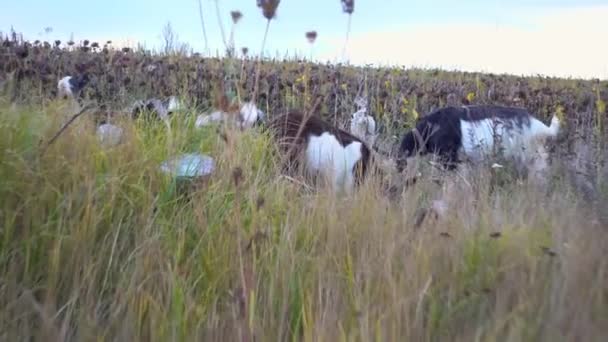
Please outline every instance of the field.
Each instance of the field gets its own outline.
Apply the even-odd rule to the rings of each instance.
[[[465,341],[606,341],[608,335],[608,235],[605,133],[607,82],[416,70],[359,68],[310,64],[304,61],[264,61],[259,91],[263,110],[272,116],[291,108],[311,108],[317,100],[325,118],[342,126],[354,109],[354,97],[367,94],[387,146],[420,116],[449,102],[492,103],[526,106],[545,122],[555,111],[565,120],[565,131],[552,147],[553,163],[546,186],[538,187],[505,171],[475,170],[465,176],[447,176],[443,188],[428,177],[392,199],[379,189],[380,177],[371,177],[353,197],[339,198],[281,174],[272,139],[261,129],[241,131],[195,130],[193,115],[212,108],[218,88],[244,100],[253,92],[256,62],[248,58],[212,59],[175,53],[155,54],[101,46],[27,45],[16,37],[4,37],[0,55],[0,99],[0,340],[125,340],[163,341],[172,340],[299,340],[322,341],[350,340]],[[94,132],[95,117],[122,108],[136,97],[181,95],[189,109],[172,118],[170,128],[160,123],[117,119],[127,132],[125,143],[109,150],[99,145]],[[159,163],[178,152],[210,153],[218,162],[218,170],[210,179],[183,192],[174,181],[159,172]],[[48,142],[74,110],[71,103],[54,97],[57,78],[80,70],[95,75],[83,97],[97,104],[97,112],[79,117],[50,147]],[[416,224],[420,211],[437,198],[445,198],[449,208],[445,217]]]

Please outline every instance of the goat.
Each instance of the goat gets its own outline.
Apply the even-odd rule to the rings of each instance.
[[[210,114],[205,115],[205,114],[198,115],[195,122],[195,127],[198,128],[202,128],[202,127],[211,125],[215,123],[219,123],[223,122],[227,120],[228,116],[227,114],[221,111],[215,111]]]
[[[488,158],[493,153],[500,149],[504,156],[523,163],[528,167],[532,164],[545,166],[547,156],[543,144],[547,138],[556,136],[559,132],[560,122],[557,116],[552,117],[550,127],[534,117],[526,110],[522,108],[497,106],[493,105],[480,105],[478,106],[448,107],[440,109],[424,117],[417,122],[416,127],[404,135],[399,148],[398,169],[402,170],[407,163],[407,159],[416,154],[434,153],[439,156],[443,165],[449,170],[454,170],[461,161],[459,155],[463,155],[473,162],[478,162]]]
[[[161,100],[154,98],[143,101],[139,100],[135,102],[132,106],[130,111],[133,118],[137,118],[143,113],[147,112],[151,114],[155,117],[165,120],[171,115],[175,112],[183,109],[183,106],[179,100],[174,95],[164,100]]]
[[[286,155],[290,164],[294,166],[303,166],[307,174],[314,177],[320,176],[330,183],[333,190],[337,192],[344,191],[349,194],[354,187],[360,184],[368,171],[370,160],[371,152],[364,141],[328,123],[315,115],[306,115],[298,111],[294,111],[274,118],[268,125],[269,129],[273,134],[279,146],[280,151]]]
[[[66,76],[58,81],[57,86],[58,96],[62,98],[70,98],[74,99],[78,97],[83,88],[88,84],[89,80],[88,74],[84,74],[77,76]]]
[[[257,108],[256,104],[253,102],[246,102],[241,108],[240,113],[241,125],[245,128],[250,128],[257,124],[262,123],[265,119],[265,113]]]
[[[164,106],[166,107],[169,114],[170,115],[174,112],[183,110],[185,108],[184,107],[181,101],[175,96],[171,96],[164,101]]]
[[[257,108],[254,102],[246,102],[241,107],[237,115],[231,115],[221,110],[212,112],[211,114],[205,115],[204,114],[200,115],[196,118],[195,127],[199,128],[217,123],[226,122],[233,118],[241,128],[249,128],[262,123],[265,119],[265,113]]]

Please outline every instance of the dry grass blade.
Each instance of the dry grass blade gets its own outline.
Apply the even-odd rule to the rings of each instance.
[[[228,42],[226,39],[226,37],[222,18],[219,4],[219,0],[215,0],[216,15],[218,20],[218,24],[220,28],[221,35],[223,44],[227,51],[229,49]]]
[[[89,110],[93,108],[93,104],[87,104],[77,113],[72,116],[58,131],[49,141],[46,145],[41,151],[41,155],[44,155],[47,150],[75,120]]]
[[[281,175],[280,177],[285,179],[292,183],[293,183],[309,191],[313,191],[314,189],[309,185],[301,181],[287,175]]]

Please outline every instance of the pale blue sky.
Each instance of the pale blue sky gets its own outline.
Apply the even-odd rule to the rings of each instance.
[[[187,42],[198,52],[204,47],[196,0],[161,1],[157,0],[78,0],[20,0],[6,1],[0,13],[0,31],[7,32],[12,27],[29,39],[67,40],[73,33],[75,40],[88,39],[101,42],[110,39],[116,41],[127,39],[145,43],[147,47],[159,46],[161,30],[167,22],[171,22],[181,41]],[[384,35],[392,34],[391,45],[408,45],[408,41],[394,41],[415,31],[420,38],[424,35],[423,29],[443,28],[448,34],[453,28],[476,27],[478,31],[499,30],[541,30],[537,25],[541,17],[550,23],[550,13],[574,13],[579,9],[591,9],[586,13],[596,13],[595,9],[608,10],[608,0],[427,0],[423,1],[403,0],[357,0],[356,4],[351,35],[354,47],[348,54],[354,61],[405,64],[439,64],[434,59],[409,61],[404,58],[384,59],[382,53],[369,54],[365,51],[365,39],[375,42]],[[305,31],[316,30],[320,34],[314,50],[315,57],[328,59],[337,58],[344,38],[347,19],[338,0],[282,0],[278,10],[278,15],[271,25],[266,54],[300,51],[307,54],[310,50],[304,36]],[[265,22],[254,0],[219,0],[227,35],[231,24],[229,11],[239,9],[244,16],[237,29],[236,38],[237,49],[246,45],[253,53],[259,50]],[[211,51],[223,50],[215,8],[214,0],[202,0]],[[483,43],[470,37],[470,43],[464,37],[461,45],[468,46]],[[407,46],[410,51],[418,51],[429,47]],[[45,27],[52,27],[54,31],[47,36],[43,33]],[[577,25],[566,18],[563,26]],[[597,66],[600,73],[607,66]],[[488,65],[479,65],[479,69],[487,69]],[[384,45],[379,45],[375,49],[384,49]],[[597,31],[590,27],[591,34]],[[492,41],[491,35],[484,38]],[[605,37],[596,37],[604,42]]]

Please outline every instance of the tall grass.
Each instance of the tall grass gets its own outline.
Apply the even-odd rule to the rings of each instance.
[[[0,340],[125,340],[167,341],[172,340],[359,340],[460,341],[483,340],[542,341],[604,341],[608,335],[608,233],[597,217],[559,177],[554,178],[551,190],[540,190],[524,182],[509,181],[497,187],[491,174],[479,172],[456,184],[445,189],[425,180],[391,202],[378,188],[379,180],[373,177],[351,198],[337,198],[324,191],[312,192],[280,174],[270,138],[262,131],[216,133],[214,129],[195,131],[190,118],[173,118],[170,137],[162,124],[125,121],[126,142],[112,149],[102,149],[95,138],[91,118],[83,115],[41,157],[39,150],[65,121],[66,103],[50,102],[45,106],[11,106],[0,103],[0,223]],[[164,159],[183,151],[207,152],[218,160],[218,169],[212,178],[184,194],[157,168]],[[415,213],[438,196],[446,199],[450,208],[446,217],[414,227]]]

